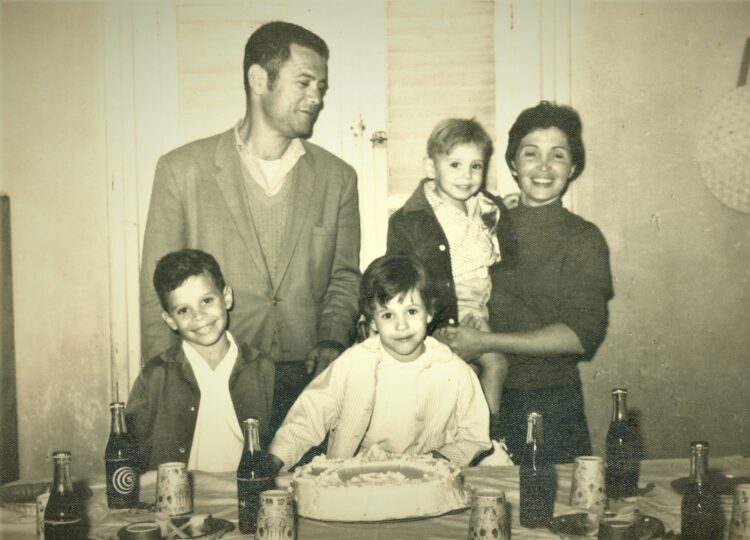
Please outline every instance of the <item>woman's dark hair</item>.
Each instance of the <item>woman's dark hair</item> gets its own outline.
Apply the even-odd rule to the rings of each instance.
[[[510,170],[515,170],[512,164],[521,141],[527,135],[533,131],[553,127],[560,129],[566,136],[571,153],[571,157],[574,168],[569,181],[575,180],[583,171],[585,167],[585,149],[582,138],[582,123],[578,112],[570,106],[558,105],[546,101],[542,101],[534,107],[526,109],[520,113],[509,132],[507,148],[505,154],[505,159]]]
[[[402,297],[412,290],[418,291],[427,309],[428,313],[432,313],[435,295],[425,267],[419,259],[412,255],[386,255],[376,259],[368,266],[363,275],[360,287],[360,297],[359,301],[360,311],[365,317],[368,323],[372,320],[376,305],[383,306],[394,298]]]
[[[184,249],[179,251],[168,253],[157,262],[153,277],[153,284],[162,307],[165,311],[169,311],[167,299],[169,293],[176,289],[190,277],[206,274],[212,279],[219,291],[223,291],[226,284],[219,265],[213,256],[200,250],[194,249]]]

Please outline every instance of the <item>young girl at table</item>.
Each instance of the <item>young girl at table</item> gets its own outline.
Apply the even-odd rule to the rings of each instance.
[[[212,472],[235,471],[242,452],[243,436],[239,421],[251,416],[260,417],[261,437],[266,438],[270,415],[274,372],[273,365],[260,351],[237,341],[227,329],[228,311],[233,305],[233,290],[225,282],[220,268],[213,256],[197,249],[187,249],[166,254],[156,265],[153,280],[163,311],[162,317],[167,325],[180,336],[180,343],[153,358],[144,366],[131,391],[126,410],[128,422],[140,446],[146,469],[156,469],[160,463],[175,461],[187,463],[188,468]]]
[[[476,120],[450,118],[437,123],[428,139],[425,163],[426,176],[405,204],[390,218],[387,239],[387,254],[413,253],[424,262],[437,286],[434,318],[429,327],[430,334],[441,327],[467,324],[479,330],[489,331],[487,303],[491,289],[489,267],[501,260],[501,247],[504,255],[510,241],[506,232],[504,215],[506,208],[502,200],[483,189],[493,149],[491,138]],[[491,351],[470,360],[479,368],[481,385],[491,413],[490,437],[497,440],[502,387],[507,371],[507,360],[502,353]]]
[[[431,319],[434,294],[424,265],[413,256],[384,256],[373,261],[364,273],[360,289],[360,308],[374,335],[348,349],[306,387],[291,409],[274,437],[269,449],[278,466],[287,471],[296,464],[307,450],[321,443],[328,433],[327,457],[332,458],[349,458],[374,445],[396,454],[430,454],[467,466],[476,454],[491,447],[488,435],[488,409],[476,376],[470,367],[447,347],[427,335],[427,326]]]

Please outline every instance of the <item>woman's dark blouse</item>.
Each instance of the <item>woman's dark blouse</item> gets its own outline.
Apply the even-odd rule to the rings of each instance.
[[[521,332],[537,330],[555,323],[564,323],[576,333],[585,351],[584,355],[567,355],[555,357],[542,357],[509,355],[509,371],[505,389],[526,390],[580,384],[577,362],[593,354],[604,338],[607,326],[607,302],[613,295],[608,248],[604,237],[596,226],[563,208],[561,202],[535,208],[520,206],[508,212],[517,251],[511,264],[499,264],[492,268],[492,295],[488,305],[490,313],[490,325],[495,332]]]

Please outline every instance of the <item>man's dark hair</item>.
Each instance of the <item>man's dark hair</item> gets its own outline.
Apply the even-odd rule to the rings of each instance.
[[[575,180],[583,171],[585,167],[585,150],[582,138],[582,123],[578,112],[572,107],[554,104],[547,101],[542,101],[537,105],[522,111],[509,131],[508,143],[505,155],[506,162],[511,171],[515,170],[512,164],[521,141],[526,135],[535,130],[555,127],[561,130],[566,136],[571,153],[571,158],[574,169],[569,181]]]
[[[360,287],[360,297],[359,304],[360,310],[369,323],[372,320],[376,305],[384,306],[394,298],[403,298],[411,289],[419,292],[427,309],[428,313],[432,313],[435,296],[434,290],[425,267],[419,259],[411,255],[386,255],[376,259],[368,266],[363,275]]]
[[[281,21],[274,21],[262,25],[251,35],[246,43],[244,52],[243,71],[244,86],[246,95],[249,99],[249,88],[248,71],[251,65],[257,64],[264,68],[268,74],[268,84],[272,85],[278,75],[280,68],[291,56],[290,44],[295,44],[312,50],[328,61],[329,55],[329,50],[325,41],[314,33],[298,25]]]
[[[197,249],[185,249],[178,251],[172,252],[164,256],[157,262],[153,278],[153,284],[164,312],[169,310],[167,299],[169,293],[176,289],[190,277],[206,274],[212,279],[219,291],[223,291],[226,284],[219,265],[212,255]]]

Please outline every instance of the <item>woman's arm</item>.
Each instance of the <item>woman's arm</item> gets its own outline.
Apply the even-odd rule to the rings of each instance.
[[[526,332],[502,333],[483,332],[466,326],[452,327],[443,327],[434,336],[447,345],[459,356],[465,360],[470,360],[486,352],[495,352],[543,357],[585,353],[584,349],[577,335],[570,327],[563,323],[555,323],[539,329]]]

